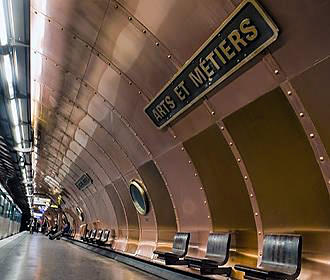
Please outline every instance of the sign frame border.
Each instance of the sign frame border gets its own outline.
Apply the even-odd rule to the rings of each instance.
[[[272,19],[269,16],[259,3],[255,0],[243,0],[235,9],[223,22],[212,34],[202,45],[184,64],[177,72],[162,88],[149,102],[144,108],[145,113],[154,126],[156,126],[160,130],[162,129],[197,102],[203,97],[231,75],[266,48],[278,38],[279,29]],[[193,100],[160,126],[157,126],[146,112],[146,110],[162,93],[190,64],[202,51],[212,39],[216,37],[218,34],[227,24],[247,3],[251,3],[256,9],[265,21],[269,26],[273,32],[273,36],[271,37],[265,42],[256,49],[249,55],[238,63],[236,66],[231,69],[224,75],[202,93]]]

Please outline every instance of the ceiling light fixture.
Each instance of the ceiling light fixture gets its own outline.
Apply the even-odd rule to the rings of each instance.
[[[7,45],[8,43],[7,29],[7,24],[6,24],[4,8],[5,1],[0,1],[1,2],[0,5],[0,41],[1,45]]]

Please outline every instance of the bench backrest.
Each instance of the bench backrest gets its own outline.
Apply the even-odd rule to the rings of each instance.
[[[86,230],[85,238],[89,238],[92,232],[92,230]]]
[[[99,230],[98,230],[95,238],[96,240],[100,240],[102,236],[103,230],[101,229]]]
[[[274,270],[278,272],[282,272],[291,275],[299,275],[301,268],[302,237],[298,235],[265,235],[263,245],[263,251],[262,260],[260,266],[265,268],[268,270]]]
[[[208,237],[207,248],[205,257],[209,259],[216,260],[219,264],[220,265],[224,265],[228,260],[230,247],[231,237],[230,233],[210,233]]]
[[[91,235],[90,234],[90,239],[94,239],[96,236],[97,230],[95,229],[93,229]]]
[[[103,233],[101,240],[102,242],[106,243],[108,241],[110,233],[110,230],[104,230]]]
[[[181,256],[185,256],[187,253],[190,237],[190,233],[186,233],[180,232],[175,234],[174,239],[172,250],[173,253],[178,255]]]

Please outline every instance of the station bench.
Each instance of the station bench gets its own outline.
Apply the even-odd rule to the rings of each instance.
[[[272,234],[270,235],[265,235],[263,243],[263,250],[262,259],[259,268],[255,268],[241,265],[235,265],[234,268],[245,273],[244,279],[259,280],[285,279],[290,280],[297,279],[300,273],[301,267],[302,238],[300,235],[276,235]]]
[[[96,236],[97,232],[96,228],[95,230],[94,228],[92,231],[91,229],[91,233],[90,236],[85,240],[89,243],[92,243]]]
[[[104,230],[100,229],[96,231],[96,235],[95,236],[91,241],[91,243],[95,243],[99,240],[101,239],[103,232],[103,231]]]
[[[81,236],[81,240],[85,242],[89,239],[92,232],[91,230],[86,230],[85,235],[83,236]]]
[[[159,259],[165,260],[165,264],[168,265],[174,265],[187,264],[187,261],[184,260],[184,256],[187,254],[190,237],[190,233],[179,232],[175,234],[172,248],[172,252],[156,251],[152,252],[157,255]]]
[[[204,258],[202,259],[186,256],[184,260],[188,262],[188,267],[199,268],[202,275],[210,275],[214,274],[225,275],[229,277],[231,275],[232,267],[222,267],[228,262],[229,256],[231,237],[230,233],[210,233],[208,237],[207,248],[206,253]]]
[[[108,245],[107,243],[112,232],[112,230],[104,230],[102,234],[102,235],[99,240],[96,240],[96,244],[101,246],[105,246]],[[110,244],[109,244],[110,247],[112,245]]]
[[[113,230],[105,229],[98,229],[100,230],[93,229],[89,230],[86,230],[86,231],[85,235],[80,237],[81,240],[88,243],[92,243],[96,244],[100,246],[111,246],[111,244],[107,244],[108,241],[110,237],[111,237],[114,235],[114,231]]]

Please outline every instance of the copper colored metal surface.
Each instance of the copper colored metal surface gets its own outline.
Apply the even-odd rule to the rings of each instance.
[[[31,72],[32,120],[35,137],[40,136],[35,180],[41,191],[53,193],[52,189],[44,180],[49,175],[61,185],[64,201],[63,208],[74,216],[77,206],[83,210],[88,227],[103,227],[115,230],[114,249],[151,259],[155,248],[170,249],[175,231],[192,232],[189,255],[204,256],[208,233],[214,231],[232,231],[234,235],[229,266],[238,263],[255,266],[260,256],[263,232],[301,233],[304,237],[302,271],[299,280],[327,279],[329,272],[330,192],[328,83],[330,39],[327,33],[329,28],[329,0],[312,1],[259,1],[280,29],[278,40],[181,116],[169,127],[162,130],[156,129],[144,113],[144,107],[209,37],[241,1],[237,0],[176,1],[172,0],[147,1],[143,0],[87,0],[47,1],[31,0]],[[131,201],[127,183],[133,178],[144,182],[150,202],[150,212],[145,216],[139,216]],[[78,190],[75,183],[85,172],[92,178],[93,184],[85,190]],[[234,272],[233,277],[242,278],[242,274]],[[79,229],[81,220],[74,222]]]

